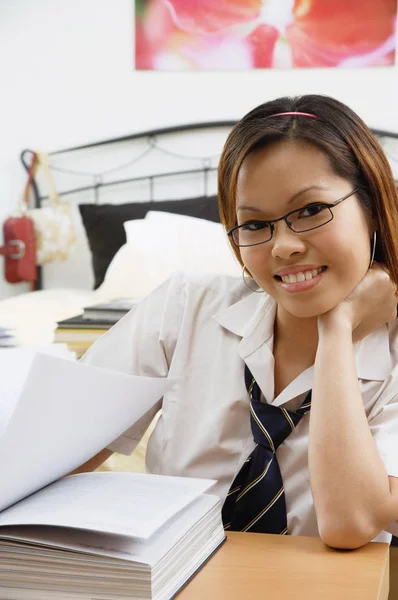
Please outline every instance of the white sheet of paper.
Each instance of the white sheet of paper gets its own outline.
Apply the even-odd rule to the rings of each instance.
[[[12,348],[0,348],[0,439],[5,430],[21,393],[27,376],[33,361],[38,352],[71,360],[75,360],[76,356],[73,352],[69,351],[65,344],[52,344],[48,346]]]
[[[0,440],[0,511],[75,469],[108,445],[151,409],[167,390],[174,386],[175,380],[164,378],[153,378],[132,376],[80,363],[42,354],[36,354],[15,408],[7,427]]]
[[[77,528],[138,538],[148,538],[169,519],[214,484],[213,480],[180,477],[172,477],[139,473],[100,472],[74,475],[57,481],[13,506],[0,515],[0,525],[45,525]]]

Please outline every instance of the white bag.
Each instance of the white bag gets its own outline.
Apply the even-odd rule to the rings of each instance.
[[[50,170],[48,162],[48,155],[44,153],[37,153],[37,161],[35,173],[41,166],[46,177],[49,189],[50,205],[42,208],[28,208],[28,197],[29,189],[24,195],[23,201],[26,208],[26,214],[32,219],[34,226],[36,246],[36,260],[38,265],[42,265],[50,262],[67,260],[70,256],[76,244],[76,235],[71,213],[69,201],[61,200],[56,191],[53,179]]]

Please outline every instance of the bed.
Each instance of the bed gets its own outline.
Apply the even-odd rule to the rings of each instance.
[[[77,241],[69,260],[50,263],[40,268],[37,291],[0,301],[0,324],[15,327],[22,344],[50,343],[56,322],[81,312],[82,307],[110,298],[123,297],[143,297],[176,270],[219,270],[223,272],[236,272],[237,266],[221,232],[216,199],[216,173],[219,154],[233,121],[174,126],[92,143],[49,153],[49,163],[60,199],[69,202]],[[34,203],[38,209],[49,205],[47,183],[41,171],[33,180]],[[200,259],[197,242],[193,242],[196,234],[222,246],[219,263],[215,262],[209,246]],[[31,161],[31,150],[25,149],[20,156],[26,170]]]

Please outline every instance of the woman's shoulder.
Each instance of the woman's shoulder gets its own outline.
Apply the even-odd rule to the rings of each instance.
[[[205,321],[217,313],[237,303],[252,293],[243,283],[242,278],[226,275],[199,273],[194,273],[179,271],[173,274],[134,306],[132,310],[120,321],[121,326],[131,328],[144,323],[147,329],[156,332],[165,329],[169,331],[178,331],[182,323]]]

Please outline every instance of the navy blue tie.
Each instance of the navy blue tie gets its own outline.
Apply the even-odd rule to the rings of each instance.
[[[285,493],[281,474],[276,455],[276,450],[296,427],[304,414],[310,410],[311,404],[311,390],[307,395],[301,407],[295,412],[268,404],[260,401],[261,391],[247,366],[245,366],[245,380],[250,399],[250,419],[253,436],[256,447],[240,469],[231,486],[223,507],[222,514],[225,530],[280,534],[288,534],[287,523]]]

